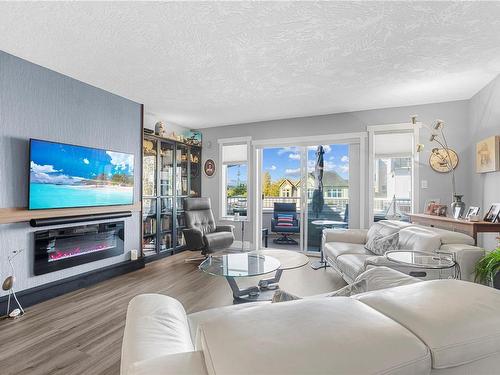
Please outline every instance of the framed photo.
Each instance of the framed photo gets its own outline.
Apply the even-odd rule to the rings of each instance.
[[[215,174],[216,168],[215,163],[213,159],[207,159],[204,164],[204,172],[207,177],[213,177]]]
[[[435,208],[437,216],[447,216],[447,205],[444,205],[438,204],[434,206],[436,207]]]
[[[440,199],[429,199],[425,201],[424,209],[424,213],[427,214],[432,215],[433,213],[434,205],[439,205],[440,201]]]
[[[499,221],[500,209],[500,203],[494,203],[490,208],[486,214],[484,218],[484,221],[491,222],[497,222]]]
[[[500,171],[500,136],[492,136],[481,141],[477,143],[476,148],[476,173],[482,173]]]
[[[471,215],[478,215],[479,213],[480,208],[478,207],[470,206],[466,213],[465,218],[465,219],[469,219]]]

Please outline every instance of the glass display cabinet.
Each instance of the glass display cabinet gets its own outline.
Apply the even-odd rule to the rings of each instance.
[[[143,223],[143,255],[148,259],[170,255],[185,250],[185,243],[182,231],[185,226],[185,221],[183,209],[183,200],[187,197],[199,197],[201,193],[201,148],[162,138],[152,135],[145,135],[143,145],[143,209],[142,213]]]

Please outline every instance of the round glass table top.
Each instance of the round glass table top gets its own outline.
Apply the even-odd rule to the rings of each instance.
[[[397,263],[408,265],[415,267],[431,269],[442,269],[454,267],[456,263],[453,259],[451,255],[418,251],[396,251],[387,251],[385,254],[386,258]]]
[[[331,225],[347,225],[347,223],[342,221],[324,220],[320,219],[322,220],[315,220],[311,222],[314,225],[324,226]]]
[[[309,263],[309,258],[304,254],[300,252],[289,250],[277,250],[265,250],[253,251],[252,253],[261,255],[265,256],[269,256],[276,259],[280,262],[280,269],[285,270],[297,268],[304,266]]]
[[[236,253],[234,254],[214,255],[210,256],[200,264],[199,268],[203,271],[215,276],[232,277],[245,277],[256,276],[276,271],[281,265],[279,261],[272,257],[254,253]]]

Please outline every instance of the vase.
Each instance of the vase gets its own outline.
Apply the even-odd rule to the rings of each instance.
[[[462,200],[463,195],[459,195],[457,194],[455,195],[454,196],[454,200],[451,204],[451,213],[454,218],[460,218],[463,216],[465,209],[465,204]]]
[[[497,272],[495,276],[493,278],[493,287],[496,289],[500,289],[500,272]]]

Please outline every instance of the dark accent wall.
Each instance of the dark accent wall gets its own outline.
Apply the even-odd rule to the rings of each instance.
[[[28,171],[29,165],[28,144],[29,138],[36,138],[132,153],[135,155],[135,203],[140,201],[141,139],[141,105],[134,102],[0,51],[0,208],[26,207],[28,203]],[[26,223],[8,224],[0,225],[0,278],[5,277],[10,272],[7,260],[8,253],[15,249],[25,249],[15,260],[17,290],[23,290],[128,260],[130,249],[140,249],[140,213],[136,212],[131,217],[125,219],[125,254],[115,257],[40,276],[33,276],[33,229]],[[0,295],[6,294],[0,290]]]

